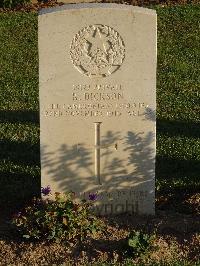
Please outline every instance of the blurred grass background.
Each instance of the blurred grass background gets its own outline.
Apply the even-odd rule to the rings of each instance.
[[[0,121],[0,179],[0,205],[8,204],[10,205],[23,203],[25,201],[38,194],[40,189],[40,165],[39,142],[39,101],[38,96],[39,92],[38,83],[38,55],[37,32],[37,13],[10,12],[0,14],[0,41],[1,45],[0,56]]]
[[[200,192],[200,62],[200,5],[189,4],[168,7],[156,6],[158,17],[158,56],[157,79],[157,149],[156,172],[156,183],[158,208],[168,208],[183,212],[191,212],[195,211],[192,207],[186,204],[187,199]],[[39,98],[38,75],[37,12],[28,13],[22,12],[0,13],[0,41],[1,45],[0,54],[0,154],[0,207],[21,205],[35,195],[40,195],[40,166],[39,143]]]

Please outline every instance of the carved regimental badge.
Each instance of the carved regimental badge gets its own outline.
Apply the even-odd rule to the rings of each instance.
[[[121,37],[117,31],[110,27],[105,25],[91,25],[84,28],[77,33],[74,37],[71,43],[70,51],[70,55],[73,65],[82,73],[89,77],[105,77],[111,74],[117,70],[121,65],[125,57],[125,48],[124,43]]]

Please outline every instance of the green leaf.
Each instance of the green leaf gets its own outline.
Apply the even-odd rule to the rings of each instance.
[[[30,237],[30,235],[23,235],[24,238],[29,239]]]

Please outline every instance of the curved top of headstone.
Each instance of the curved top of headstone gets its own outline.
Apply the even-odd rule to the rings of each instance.
[[[77,4],[68,4],[53,8],[46,8],[42,9],[39,11],[39,15],[41,15],[49,13],[53,13],[66,10],[77,9],[95,9],[99,8],[110,9],[117,9],[132,10],[135,12],[141,12],[150,15],[155,15],[156,13],[156,11],[151,9],[135,6],[127,5],[123,4],[103,3],[81,3]]]
[[[38,25],[39,64],[40,134],[41,160],[41,180],[43,188],[50,184],[52,191],[64,192],[73,191],[76,199],[88,199],[89,195],[97,195],[94,211],[101,215],[116,214],[126,212],[144,214],[154,214],[155,166],[156,144],[155,140],[156,132],[155,128],[156,100],[156,39],[157,35],[156,26],[156,12],[150,9],[118,4],[89,3],[85,4],[70,4],[59,7],[41,10]]]

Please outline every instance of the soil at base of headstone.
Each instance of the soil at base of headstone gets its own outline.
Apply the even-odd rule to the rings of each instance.
[[[188,215],[170,211],[157,211],[156,216],[135,216],[126,214],[109,217],[100,218],[105,222],[106,228],[105,232],[97,234],[94,238],[89,238],[81,244],[73,244],[69,245],[52,242],[48,242],[44,239],[37,242],[25,241],[21,239],[13,232],[9,226],[9,217],[1,217],[0,222],[0,265],[77,265],[87,265],[87,263],[101,262],[110,262],[114,263],[121,262],[125,259],[124,254],[124,247],[126,243],[129,232],[133,230],[140,230],[145,233],[156,235],[152,249],[148,256],[144,258],[136,258],[132,260],[138,264],[139,261],[145,263],[153,261],[158,262],[163,261],[167,262],[185,260],[192,262],[200,261],[200,222],[199,215]]]

